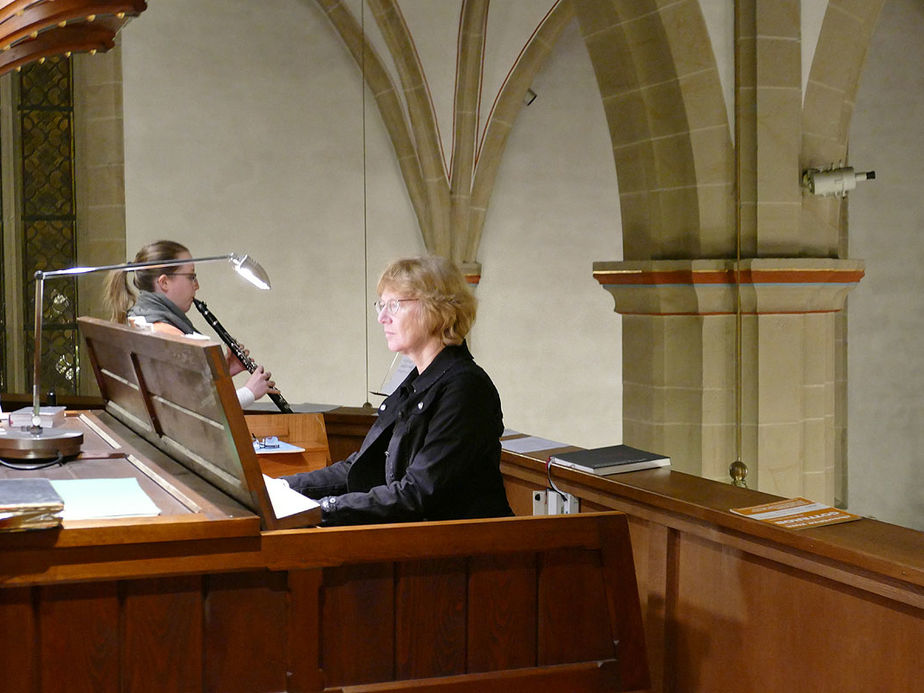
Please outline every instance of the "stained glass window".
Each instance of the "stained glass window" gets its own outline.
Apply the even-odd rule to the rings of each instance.
[[[23,321],[26,350],[26,383],[32,380],[34,330],[34,274],[36,270],[51,270],[74,266],[77,257],[74,164],[72,77],[70,60],[64,56],[25,66],[19,74],[19,112],[21,159]],[[74,278],[63,277],[46,280],[44,287],[42,349],[41,365],[43,393],[53,390],[57,395],[77,394],[79,381],[78,336],[76,328],[77,306],[77,284]]]

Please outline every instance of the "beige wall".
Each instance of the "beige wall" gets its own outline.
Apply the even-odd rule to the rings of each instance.
[[[851,510],[924,530],[924,348],[920,342],[924,331],[924,168],[924,78],[920,69],[924,61],[924,4],[917,0],[887,0],[867,57],[851,129],[851,163],[860,170],[876,169],[877,180],[859,185],[849,198],[849,254],[866,260],[866,277],[848,299],[848,498]]]

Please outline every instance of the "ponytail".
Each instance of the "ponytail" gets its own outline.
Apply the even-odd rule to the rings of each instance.
[[[105,282],[105,301],[110,313],[110,320],[119,323],[127,323],[127,311],[133,306],[136,300],[136,295],[130,290],[128,282],[128,272],[111,271],[108,275]]]
[[[139,291],[154,292],[156,278],[163,274],[173,274],[178,267],[168,267],[143,270],[132,272],[131,284],[129,280],[129,272],[111,271],[106,279],[105,300],[110,313],[110,320],[121,323],[127,323],[127,313],[135,303]],[[136,255],[133,262],[152,262],[177,259],[181,254],[190,254],[186,247],[173,241],[161,240],[150,243],[142,248]]]

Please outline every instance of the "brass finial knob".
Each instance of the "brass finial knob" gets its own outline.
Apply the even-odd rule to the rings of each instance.
[[[737,459],[729,465],[729,475],[732,480],[732,485],[746,488],[747,485],[745,480],[749,472],[747,465],[739,459]]]

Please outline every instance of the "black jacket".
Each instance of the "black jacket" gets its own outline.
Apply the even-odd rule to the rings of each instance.
[[[499,396],[488,375],[474,361],[466,345],[446,346],[421,375],[414,369],[403,382],[380,406],[377,418],[358,451],[345,460],[319,470],[285,477],[291,487],[312,498],[325,498],[323,524],[358,524],[397,521],[434,520],[503,516],[511,514],[499,468],[503,424]]]

